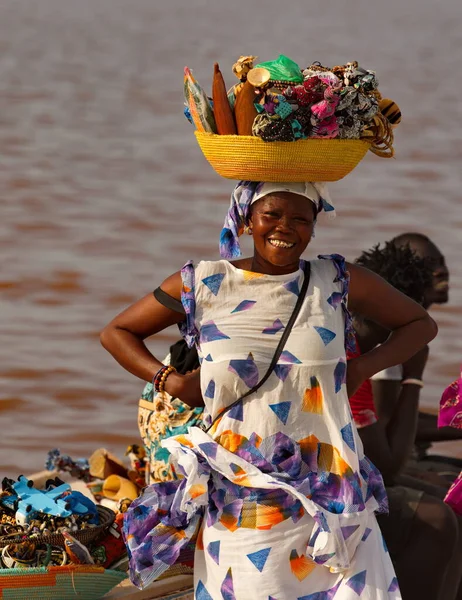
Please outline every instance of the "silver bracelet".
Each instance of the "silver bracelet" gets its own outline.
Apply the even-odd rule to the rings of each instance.
[[[424,382],[420,379],[416,378],[407,378],[401,381],[401,385],[411,384],[419,386],[421,388],[425,387],[424,386]]]

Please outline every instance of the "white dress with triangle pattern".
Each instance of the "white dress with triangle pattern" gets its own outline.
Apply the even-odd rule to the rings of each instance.
[[[205,515],[197,541],[195,557],[195,600],[397,600],[401,597],[395,574],[374,513],[386,510],[386,494],[380,474],[364,456],[362,445],[352,420],[345,385],[345,338],[351,326],[346,308],[348,278],[342,257],[336,255],[311,261],[311,276],[306,298],[274,372],[257,392],[223,415],[208,433],[194,426],[187,435],[163,441],[171,453],[174,467],[187,478],[181,494],[181,509],[191,515],[203,507]],[[188,317],[184,329],[186,338],[197,343],[201,365],[201,385],[207,411],[212,418],[258,382],[266,372],[278,342],[294,308],[303,280],[303,260],[299,271],[287,275],[271,276],[240,270],[227,261],[189,263],[183,270],[183,303]]]

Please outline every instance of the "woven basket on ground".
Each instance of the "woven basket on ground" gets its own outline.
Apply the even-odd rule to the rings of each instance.
[[[115,517],[115,513],[107,507],[97,505],[97,508],[100,520],[100,524],[95,526],[80,530],[75,532],[71,532],[73,537],[85,545],[87,545],[95,540],[107,530],[113,524]],[[45,545],[49,544],[55,546],[65,547],[63,534],[55,533],[50,535],[34,536],[33,539],[37,545]],[[0,539],[0,548],[16,542],[24,541],[25,534],[17,536],[5,536]]]
[[[127,577],[125,573],[93,566],[69,565],[61,567],[44,567],[21,569],[10,569],[0,570],[0,599],[5,600],[69,600],[76,597],[82,600],[98,600]]]
[[[238,180],[278,182],[327,181],[338,181],[350,173],[364,157],[371,146],[368,142],[361,140],[331,139],[307,139],[289,142],[265,142],[258,137],[233,135],[219,135],[196,131],[196,138],[205,157],[217,173],[223,177]]]

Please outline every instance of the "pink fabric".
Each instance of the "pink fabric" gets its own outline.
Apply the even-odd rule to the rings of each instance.
[[[448,426],[459,429],[462,429],[462,376],[445,389],[442,395],[440,402],[440,408],[438,418],[438,427]]]
[[[461,376],[444,390],[440,403],[440,408],[438,418],[438,427],[448,426],[462,430],[462,373]],[[462,515],[462,471],[450,488],[444,500],[457,514]]]
[[[456,513],[462,516],[462,472],[461,472],[450,488],[444,500]]]

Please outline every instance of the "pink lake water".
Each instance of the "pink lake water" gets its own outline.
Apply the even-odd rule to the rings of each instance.
[[[399,102],[404,121],[396,132],[396,161],[368,156],[352,175],[330,188],[339,214],[335,222],[321,221],[309,254],[337,252],[351,259],[374,244],[409,230],[428,234],[446,255],[451,274],[451,302],[431,311],[439,326],[439,336],[432,344],[421,403],[435,408],[444,387],[457,376],[462,357],[459,321],[462,315],[461,202],[462,123],[460,61],[462,50],[462,13],[458,0],[389,2],[384,6],[361,0],[350,3],[328,0],[279,2],[178,0],[169,3],[146,0],[0,0],[0,473],[11,476],[42,469],[48,450],[56,446],[75,457],[86,456],[102,445],[121,455],[127,444],[138,441],[136,414],[142,383],[125,373],[99,345],[99,331],[120,310],[158,285],[164,277],[180,268],[188,259],[217,258],[217,240],[233,184],[216,176],[197,148],[192,129],[182,115],[183,66],[188,65],[205,88],[211,89],[212,63],[218,61],[229,85],[235,82],[230,67],[240,54],[255,54],[268,61],[282,52],[304,66],[317,59],[328,66],[354,60],[378,72],[381,92]],[[161,357],[178,334],[171,329],[149,344]]]

